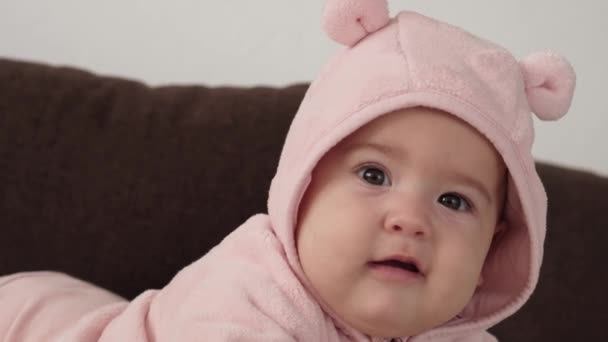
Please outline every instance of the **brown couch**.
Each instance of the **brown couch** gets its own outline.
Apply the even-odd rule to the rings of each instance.
[[[307,87],[303,85],[275,88],[181,86],[151,87],[133,81],[99,76],[80,70],[0,59],[0,269],[0,274],[29,270],[50,269],[66,272],[110,289],[130,299],[145,289],[162,287],[180,268],[197,259],[252,214],[266,211],[267,191],[289,123]],[[538,168],[547,189],[550,203],[545,258],[538,290],[524,309],[491,330],[503,341],[608,341],[608,273],[604,264],[608,259],[608,177],[540,162]]]

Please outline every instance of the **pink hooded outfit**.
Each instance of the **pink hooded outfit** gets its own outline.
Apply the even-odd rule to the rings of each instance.
[[[328,0],[323,24],[330,37],[346,46],[333,57],[310,87],[291,125],[270,191],[268,204],[269,214],[254,215],[202,258],[180,271],[167,286],[159,290],[148,290],[129,302],[104,290],[65,275],[49,272],[23,273],[0,277],[0,341],[11,342],[47,341],[262,341],[266,342],[413,341],[496,341],[486,330],[515,312],[527,301],[537,282],[543,253],[547,200],[531,154],[534,132],[531,112],[543,120],[555,120],[564,115],[570,106],[575,83],[574,71],[568,62],[554,53],[540,52],[518,61],[505,49],[457,28],[416,13],[402,12],[390,19],[386,2],[382,0]],[[485,136],[502,156],[508,169],[507,201],[504,213],[507,227],[499,243],[492,246],[483,267],[484,282],[458,317],[418,336],[397,336],[393,339],[366,336],[350,327],[319,301],[302,270],[296,249],[294,231],[299,203],[310,181],[312,170],[323,155],[341,140],[365,124],[386,113],[413,106],[426,106],[450,113],[467,122]]]

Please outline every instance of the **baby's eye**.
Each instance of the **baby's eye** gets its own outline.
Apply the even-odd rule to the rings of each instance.
[[[472,207],[470,203],[465,198],[458,194],[454,193],[447,193],[440,196],[438,202],[447,207],[454,210],[461,211],[469,211]]]
[[[389,178],[384,171],[377,167],[371,166],[364,166],[358,170],[357,175],[366,182],[373,185],[380,186],[387,186],[392,185]]]

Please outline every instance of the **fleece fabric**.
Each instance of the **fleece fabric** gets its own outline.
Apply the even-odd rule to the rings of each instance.
[[[503,157],[509,173],[505,218],[508,224],[498,244],[492,246],[484,267],[484,284],[476,293],[459,318],[418,336],[393,338],[402,341],[494,341],[485,330],[515,312],[530,296],[536,284],[542,259],[546,211],[546,197],[531,156],[533,133],[531,111],[542,119],[557,119],[566,113],[572,97],[575,79],[571,66],[556,53],[537,53],[519,62],[501,47],[472,35],[460,29],[413,12],[403,12],[390,20],[384,1],[328,1],[325,26],[330,37],[347,46],[333,57],[310,87],[291,126],[269,194],[268,213],[252,217],[203,257],[181,271],[163,289],[146,291],[130,302],[92,285],[62,274],[47,272],[19,273],[0,278],[0,340],[5,341],[325,341],[384,341],[389,339],[366,336],[346,325],[328,308],[321,305],[302,271],[295,246],[294,233],[299,203],[310,181],[311,172],[322,156],[341,140],[365,124],[384,114],[407,107],[426,106],[450,113],[469,123],[487,137]]]

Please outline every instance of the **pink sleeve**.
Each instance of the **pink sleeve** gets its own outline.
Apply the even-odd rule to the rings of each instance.
[[[20,273],[0,278],[0,342],[31,342],[48,341],[77,342],[112,341],[198,341],[202,336],[211,341],[269,341],[284,342],[296,341],[285,330],[259,310],[257,306],[246,298],[238,298],[230,286],[225,286],[226,292],[214,291],[217,300],[212,301],[202,292],[192,291],[191,284],[197,283],[185,269],[162,291],[148,290],[129,303],[121,298],[95,286],[60,273],[44,272]],[[245,301],[252,305],[242,305]]]
[[[22,273],[0,278],[0,342],[59,341],[63,342],[158,341],[195,341],[199,340],[231,342],[248,341],[272,342],[327,341],[326,327],[333,327],[333,323],[325,318],[317,304],[310,298],[282,259],[280,246],[271,232],[264,228],[263,220],[257,219],[258,224],[234,233],[204,257],[180,271],[162,290],[148,290],[130,302],[95,286],[62,274],[48,272]]]
[[[487,332],[483,332],[483,337],[482,342],[498,342],[497,338],[492,335],[491,334]]]
[[[109,292],[63,274],[51,272],[29,272],[0,277],[0,341],[12,342],[51,341],[64,334],[72,326],[85,315],[102,307],[106,311],[119,312],[127,303],[121,298]]]

